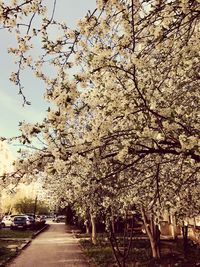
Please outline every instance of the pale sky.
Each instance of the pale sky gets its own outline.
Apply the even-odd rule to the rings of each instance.
[[[19,122],[24,120],[28,122],[32,122],[41,121],[45,114],[48,104],[44,102],[43,98],[44,90],[44,85],[40,82],[27,73],[24,78],[24,83],[25,87],[24,91],[27,99],[31,101],[31,106],[22,107],[23,100],[18,94],[18,88],[12,84],[9,80],[9,76],[11,72],[16,70],[16,66],[13,64],[11,56],[7,54],[7,48],[13,44],[13,40],[11,36],[3,30],[0,30],[0,56],[0,67],[1,65],[0,74],[0,136],[10,137],[18,135],[18,126]],[[93,10],[95,7],[95,0],[57,0],[57,5],[55,14],[56,18],[67,23],[70,27],[74,27],[76,23],[80,18],[86,14],[88,10]],[[48,0],[48,3],[53,3],[53,0]]]

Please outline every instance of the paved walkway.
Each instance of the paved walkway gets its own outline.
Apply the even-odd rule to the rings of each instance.
[[[86,259],[83,255],[80,247],[77,241],[71,233],[66,233],[66,227],[63,222],[56,224],[51,224],[48,230],[42,233],[35,239],[31,243],[25,250],[23,250],[21,254],[11,262],[8,266],[11,267],[90,267]]]

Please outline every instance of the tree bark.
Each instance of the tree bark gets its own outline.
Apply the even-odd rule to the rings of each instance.
[[[184,225],[183,223],[182,229],[183,241],[184,251],[187,252],[188,240],[188,225]]]
[[[171,215],[171,232],[173,239],[176,239],[177,237],[177,228],[176,219],[175,215]]]
[[[89,221],[86,217],[86,219],[84,223],[86,230],[86,234],[89,234],[90,232],[90,228]]]
[[[148,235],[150,241],[152,252],[152,257],[155,259],[160,259],[160,249],[159,234],[157,226],[155,226],[153,219],[152,217],[150,221],[147,218],[147,214],[146,216],[145,211],[143,207],[141,210],[141,211],[145,227],[147,235]]]
[[[87,223],[86,228],[86,234],[89,234],[90,233],[89,226]]]
[[[115,233],[115,220],[113,212],[113,210],[111,210],[111,217],[112,231],[114,235]]]
[[[96,223],[96,219],[94,215],[91,215],[91,219],[92,231],[92,242],[95,246],[97,243],[97,238]]]
[[[194,224],[194,228],[196,231],[196,221],[195,217],[193,218]]]

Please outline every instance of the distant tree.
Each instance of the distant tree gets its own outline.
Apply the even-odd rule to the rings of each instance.
[[[18,200],[13,206],[17,213],[24,213],[22,214],[30,213],[34,213],[36,211],[37,214],[44,214],[48,213],[48,208],[44,202],[39,200],[35,201],[36,200],[31,198],[25,197],[23,198]]]

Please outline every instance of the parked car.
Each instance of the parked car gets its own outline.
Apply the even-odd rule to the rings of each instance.
[[[30,216],[22,215],[24,216],[15,216],[12,222],[10,227],[12,228],[10,229],[26,229],[31,227],[32,226],[34,222],[33,222],[32,218],[28,217]]]
[[[45,218],[41,215],[35,215],[35,222],[38,223],[46,222]]]
[[[66,216],[64,215],[58,215],[52,220],[58,223],[61,222],[65,222],[66,220]]]
[[[30,227],[34,226],[34,225],[36,221],[34,217],[27,215],[28,219],[30,222]]]
[[[2,219],[1,224],[2,228],[6,227],[10,227],[12,223],[13,217],[15,216],[9,215],[5,215]]]
[[[38,220],[41,222],[45,223],[46,221],[46,216],[44,215],[38,215]]]

